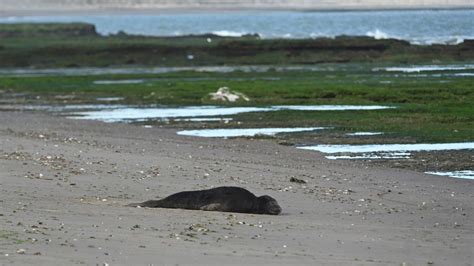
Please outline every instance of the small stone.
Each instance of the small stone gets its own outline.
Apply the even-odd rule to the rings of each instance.
[[[306,184],[308,182],[305,180],[294,177],[291,177],[290,179],[290,183],[291,182],[302,184]]]

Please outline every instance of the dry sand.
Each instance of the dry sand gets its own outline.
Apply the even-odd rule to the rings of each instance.
[[[189,265],[253,265],[257,264],[312,265],[473,265],[474,181],[427,175],[406,170],[385,169],[354,162],[325,160],[322,154],[279,145],[269,140],[217,140],[176,136],[174,130],[159,128],[144,128],[131,125],[69,120],[51,115],[15,112],[1,112],[0,121],[0,264],[69,265],[75,264],[100,265]],[[277,199],[283,208],[283,214],[276,216],[181,210],[135,208],[123,207],[128,203],[146,200],[183,190],[208,188],[223,185],[243,186],[258,195],[268,194]],[[291,177],[307,180],[306,184],[290,183]]]

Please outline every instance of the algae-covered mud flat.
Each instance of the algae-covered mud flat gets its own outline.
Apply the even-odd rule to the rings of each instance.
[[[472,142],[474,134],[474,112],[470,105],[474,99],[473,76],[455,76],[456,73],[474,70],[457,68],[435,71],[436,75],[417,78],[405,75],[403,71],[373,71],[374,66],[370,64],[330,64],[309,70],[297,69],[274,71],[269,68],[264,71],[231,71],[227,72],[177,71],[153,74],[74,75],[20,76],[16,74],[5,74],[0,77],[0,87],[2,98],[1,110],[45,111],[76,119],[89,119],[110,122],[127,122],[154,128],[159,127],[172,128],[195,135],[222,133],[220,137],[232,137],[273,138],[281,144],[295,146],[339,144],[398,144]],[[465,151],[454,150],[421,152],[380,151],[375,153],[328,155],[327,159],[352,159],[376,161],[384,166],[410,168],[421,171],[451,171],[469,169],[474,156],[472,149]],[[222,87],[227,87],[246,96],[248,100],[229,102],[212,99],[212,95]],[[293,131],[269,136],[261,133],[275,128]],[[326,128],[325,130],[309,131],[295,130],[302,128]]]

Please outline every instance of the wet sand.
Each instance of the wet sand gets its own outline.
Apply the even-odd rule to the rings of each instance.
[[[474,240],[474,181],[422,174],[404,169],[391,169],[362,162],[325,160],[323,154],[280,145],[270,140],[214,139],[177,136],[174,129],[142,127],[124,124],[108,124],[92,121],[70,120],[48,114],[20,112],[0,112],[0,265],[56,265],[60,264],[115,265],[175,264],[184,265],[260,264],[309,265],[472,265]],[[277,199],[283,209],[283,214],[276,216],[162,209],[129,208],[123,205],[164,196],[183,190],[202,189],[222,185],[243,186],[258,195],[267,194]],[[290,182],[292,176],[308,183]]]

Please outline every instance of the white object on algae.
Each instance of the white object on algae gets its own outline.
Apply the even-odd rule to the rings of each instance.
[[[234,102],[241,99],[245,101],[249,101],[250,100],[247,96],[242,93],[235,91],[231,91],[230,88],[226,87],[221,87],[214,93],[209,93],[210,97],[211,95],[211,100],[220,101],[230,102]]]

